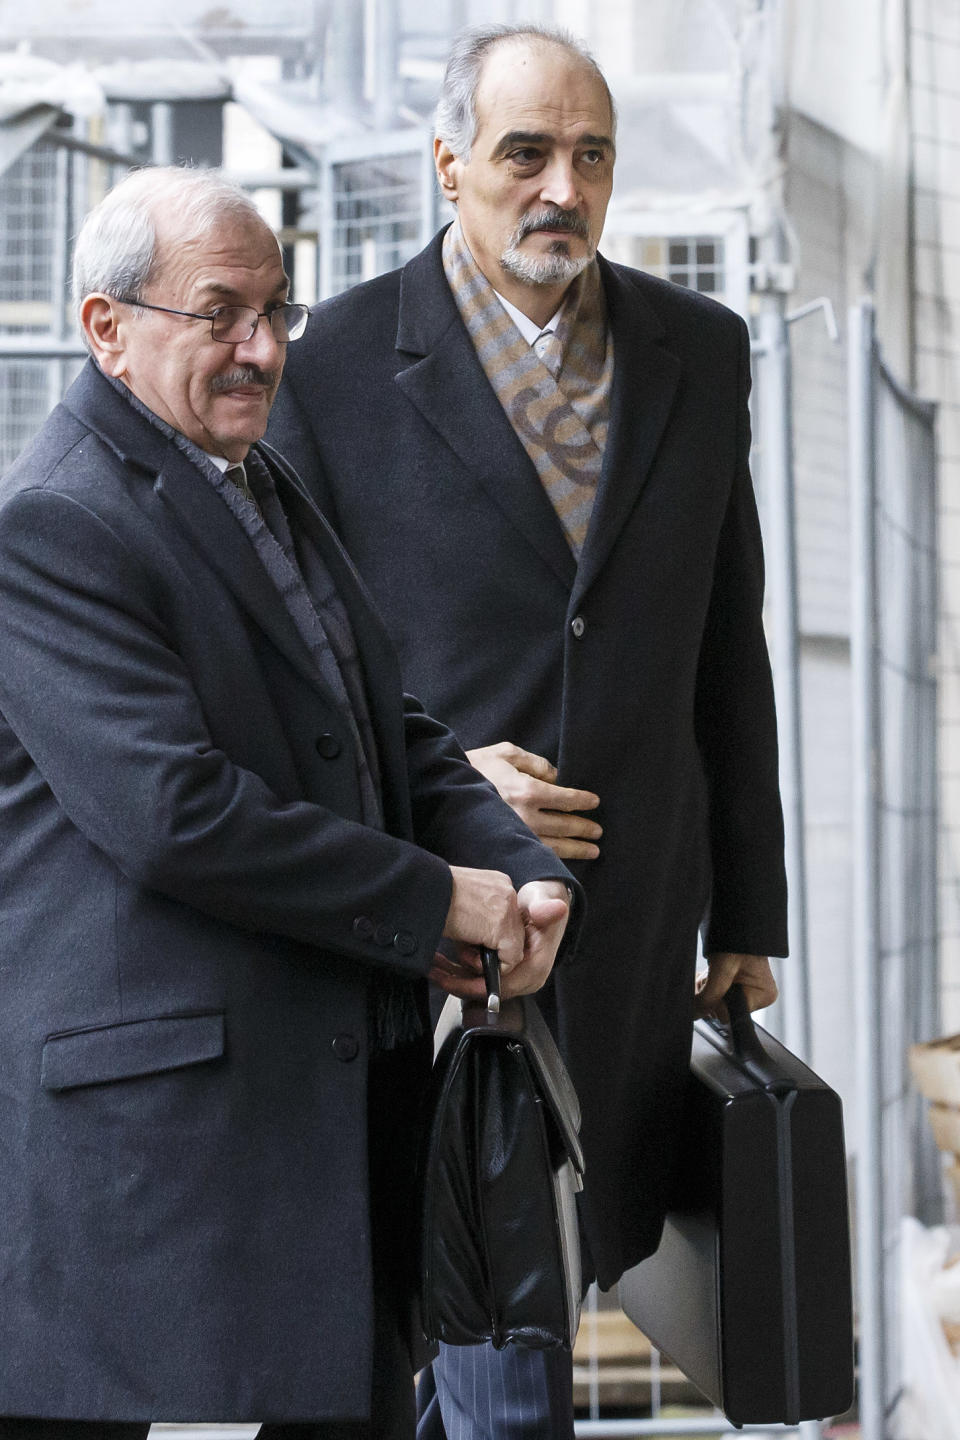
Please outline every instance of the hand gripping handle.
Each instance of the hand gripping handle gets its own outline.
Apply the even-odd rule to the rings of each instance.
[[[751,1060],[762,1065],[766,1064],[767,1057],[759,1039],[743,988],[739,983],[733,983],[724,997],[730,1021],[730,1033],[732,1045],[737,1056],[743,1060]]]

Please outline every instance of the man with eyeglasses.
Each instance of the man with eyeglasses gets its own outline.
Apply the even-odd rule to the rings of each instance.
[[[459,997],[482,994],[477,945],[499,948],[506,994],[539,989],[550,970],[569,914],[568,873],[467,763],[451,734],[402,693],[395,654],[345,555],[289,468],[261,440],[289,344],[303,332],[307,312],[290,302],[278,244],[247,196],[212,173],[164,169],[130,175],[86,219],[75,246],[75,294],[90,361],[0,487],[0,1414],[0,1440],[144,1440],[151,1421],[259,1421],[270,1440],[409,1440],[414,1430],[413,1371],[424,1359],[411,1296],[413,1174],[419,1113],[431,1059],[426,977]]]

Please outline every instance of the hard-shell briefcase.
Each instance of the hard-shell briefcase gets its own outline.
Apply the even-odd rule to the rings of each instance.
[[[841,1414],[853,1398],[853,1339],[850,1252],[842,1111],[839,1096],[773,1037],[753,1022],[738,986],[727,997],[731,1022],[700,1020],[695,1023],[681,1163],[672,1204],[658,1251],[626,1274],[620,1282],[620,1303],[629,1317],[734,1424],[796,1423]]]

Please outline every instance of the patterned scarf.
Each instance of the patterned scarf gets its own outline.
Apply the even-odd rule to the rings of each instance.
[[[442,246],[445,275],[481,365],[517,435],[533,463],[560,520],[574,555],[579,558],[587,531],[601,469],[608,425],[613,369],[613,345],[608,333],[603,287],[595,261],[574,280],[565,294],[556,335],[562,357],[556,377],[522,336],[471,255],[458,220],[447,230]]]

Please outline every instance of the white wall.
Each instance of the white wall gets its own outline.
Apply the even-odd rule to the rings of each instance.
[[[787,97],[789,105],[856,147],[869,151],[878,144],[878,119],[883,97],[884,62],[882,42],[884,0],[783,0],[785,65],[787,77]]]
[[[954,0],[912,0],[912,30],[910,51],[916,242],[914,280],[917,384],[922,394],[939,402],[938,451],[940,497],[941,589],[939,654],[940,672],[940,853],[941,955],[944,1030],[960,1031],[960,79],[960,9]]]

